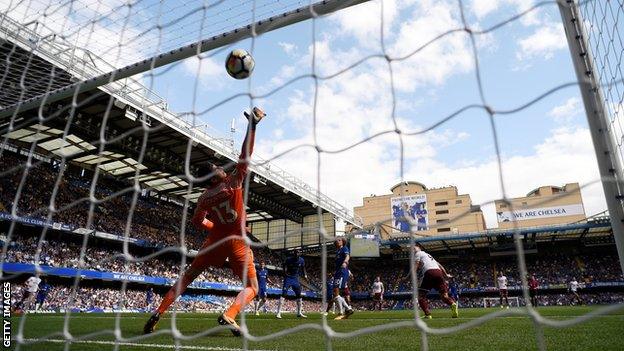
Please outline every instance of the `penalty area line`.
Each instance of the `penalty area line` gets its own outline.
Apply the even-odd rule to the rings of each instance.
[[[194,350],[228,351],[241,351],[244,349],[213,346],[205,346],[183,345],[178,346],[169,344],[134,343],[128,342],[100,341],[102,340],[81,340],[69,341],[61,339],[47,339],[43,340],[35,339],[24,339],[25,341],[29,342],[48,343],[46,342],[55,343],[63,343],[82,344],[105,345],[112,345],[136,347],[163,349],[171,349]],[[270,351],[268,350],[248,349],[251,351]]]

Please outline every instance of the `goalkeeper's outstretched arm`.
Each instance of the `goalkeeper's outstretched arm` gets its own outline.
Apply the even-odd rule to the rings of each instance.
[[[239,165],[244,165],[245,170],[247,167],[248,159],[251,155],[253,151],[254,144],[255,138],[255,132],[257,124],[267,115],[260,108],[254,107],[251,114],[244,112],[245,117],[248,119],[249,123],[245,139],[243,143],[241,153],[239,157]]]

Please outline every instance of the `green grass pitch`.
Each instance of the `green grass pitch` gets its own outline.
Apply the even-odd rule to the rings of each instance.
[[[117,321],[116,316],[111,314],[71,314],[68,330],[74,338],[80,338],[91,334],[87,339],[69,344],[67,349],[62,337],[65,315],[51,315],[27,315],[25,319],[13,318],[12,329],[15,338],[20,323],[24,323],[24,339],[32,339],[55,333],[51,341],[20,346],[21,350],[158,350],[174,349],[175,343],[170,333],[161,332],[172,327],[169,313],[161,321],[157,329],[162,333],[141,340],[131,339],[141,334],[142,327],[149,315],[143,314],[124,314],[118,319],[122,338],[130,338],[116,348],[113,334]],[[451,334],[443,335],[428,334],[428,346],[432,350],[537,350],[535,325],[527,316],[516,315],[494,318],[479,326]],[[583,323],[561,329],[544,327],[544,339],[548,350],[624,350],[624,308],[615,313],[602,315]],[[332,350],[412,350],[420,348],[421,341],[420,332],[412,326],[397,327],[347,338],[331,338]],[[317,350],[326,348],[327,339],[321,330],[306,329],[268,340],[248,343],[249,350]],[[389,311],[385,312],[357,312],[348,320],[336,321],[329,317],[328,324],[337,332],[349,332],[394,322],[409,322],[413,317],[413,311]],[[278,320],[271,314],[247,317],[248,330],[255,336],[264,336],[306,324],[322,325],[320,314],[310,313],[307,320],[296,319],[293,314],[285,314],[284,319]],[[180,342],[181,350],[236,350],[243,347],[243,339],[232,336],[229,331],[218,328],[211,334]],[[215,328],[217,314],[177,314],[176,326],[184,336],[191,336]],[[425,322],[432,328],[450,327],[469,322],[497,310],[493,309],[460,309],[460,319],[451,319],[448,310],[434,310],[432,319]],[[544,316],[556,320],[571,319],[592,311],[593,307],[542,307],[537,310]]]

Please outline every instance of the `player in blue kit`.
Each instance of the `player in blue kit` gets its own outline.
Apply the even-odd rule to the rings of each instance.
[[[453,300],[455,300],[458,305],[459,303],[459,287],[457,283],[456,283],[453,279],[449,285],[449,294]]]
[[[260,268],[256,272],[257,277],[259,285],[259,289],[255,299],[254,305],[255,315],[258,316],[260,308],[264,307],[264,311],[266,314],[266,305],[267,287],[268,271],[264,262],[260,262]]]
[[[333,313],[335,313],[335,306],[333,298],[333,292],[334,288],[333,281],[333,276],[330,271],[328,275],[326,283],[326,307],[322,313],[323,315],[327,316],[332,308],[333,308]]]
[[[340,315],[334,319],[338,320],[347,318],[355,312],[347,302],[340,294],[345,294],[345,290],[348,286],[349,278],[350,276],[348,267],[350,258],[350,252],[345,238],[338,238],[335,242],[336,252],[333,291],[333,300],[338,306],[340,311]]]
[[[151,287],[147,290],[146,295],[146,310],[150,311],[153,302],[154,296],[154,291],[152,287]]]
[[[47,284],[45,277],[40,284],[39,287],[36,297],[35,311],[38,311],[43,305],[48,294],[52,288],[49,284]]]
[[[279,300],[276,318],[281,319],[281,308],[287,296],[288,290],[292,289],[295,294],[297,303],[297,317],[304,318],[308,318],[302,312],[301,286],[299,282],[299,277],[302,276],[307,279],[307,276],[305,270],[305,264],[304,260],[301,256],[301,252],[299,250],[295,250],[293,254],[287,258],[284,262],[283,270],[284,274],[284,279],[283,283],[282,294]]]

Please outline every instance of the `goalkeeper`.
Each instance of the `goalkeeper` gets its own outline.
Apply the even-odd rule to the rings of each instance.
[[[238,295],[232,304],[225,312],[218,317],[218,323],[222,325],[229,325],[233,334],[238,337],[242,334],[235,319],[242,308],[252,301],[258,291],[258,282],[253,261],[253,252],[242,237],[245,232],[246,213],[243,197],[244,182],[248,171],[248,164],[254,144],[256,125],[266,114],[258,108],[254,107],[251,115],[244,112],[249,122],[247,133],[238,162],[233,171],[229,174],[222,168],[210,163],[199,168],[198,172],[201,177],[209,176],[205,184],[197,182],[194,184],[206,186],[206,190],[198,199],[197,205],[192,220],[193,226],[211,232],[204,242],[200,251],[189,267],[167,293],[156,311],[147,322],[144,327],[144,333],[153,333],[160,317],[170,306],[186,289],[189,284],[209,266],[218,267],[223,267],[227,259],[234,273],[246,282],[246,286]],[[243,279],[243,274],[246,269],[246,279]]]

